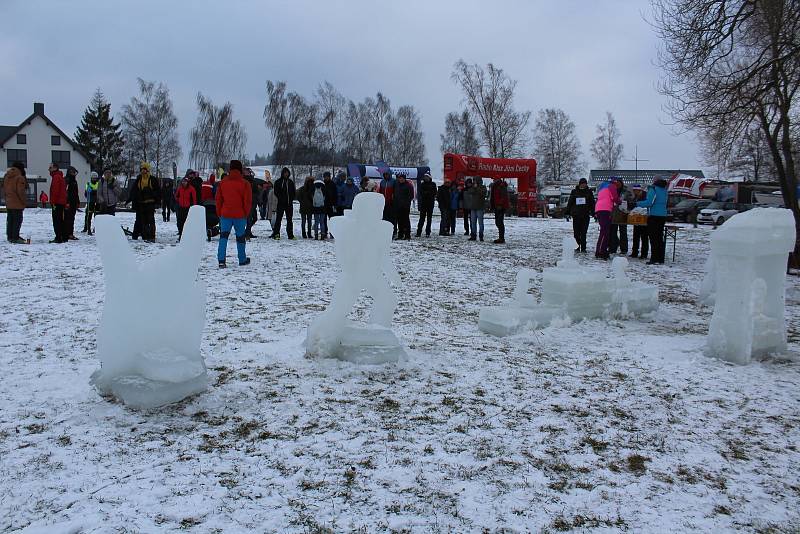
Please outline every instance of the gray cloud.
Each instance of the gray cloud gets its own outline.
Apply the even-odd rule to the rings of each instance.
[[[614,113],[622,130],[627,159],[638,143],[640,156],[651,160],[644,167],[699,168],[695,138],[690,135],[674,136],[661,109],[664,102],[654,89],[660,72],[653,66],[657,41],[641,12],[648,4],[632,0],[584,1],[494,0],[318,1],[190,0],[78,0],[74,1],[1,0],[0,18],[11,22],[0,36],[5,63],[0,72],[0,123],[16,123],[29,114],[33,101],[45,101],[48,114],[65,130],[72,133],[96,86],[104,91],[117,111],[135,93],[137,77],[165,82],[171,90],[179,120],[184,150],[195,115],[194,97],[199,90],[218,103],[229,99],[249,132],[249,152],[271,152],[271,142],[262,121],[266,80],[286,80],[291,89],[310,96],[320,81],[329,80],[347,97],[357,101],[382,90],[395,105],[412,104],[422,113],[428,157],[434,170],[440,168],[439,138],[447,112],[459,108],[461,96],[449,77],[453,63],[460,58],[477,63],[493,62],[519,81],[517,105],[520,109],[563,108],[577,124],[586,160],[593,166],[588,150],[595,126],[608,110]]]

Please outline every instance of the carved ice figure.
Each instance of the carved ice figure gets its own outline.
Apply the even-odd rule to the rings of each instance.
[[[787,347],[785,317],[785,282],[788,253],[793,249],[795,240],[794,219],[790,210],[775,208],[757,208],[738,214],[713,233],[711,244],[711,254],[701,296],[704,301],[714,303],[714,311],[710,322],[706,353],[735,363],[746,364],[754,357],[785,351]]]
[[[392,316],[397,305],[397,299],[389,285],[390,281],[398,285],[401,281],[389,257],[393,229],[391,223],[381,220],[385,199],[378,193],[366,192],[355,196],[352,210],[345,210],[344,216],[333,218],[329,223],[331,232],[336,238],[334,243],[337,262],[341,270],[334,289],[331,302],[327,309],[314,320],[308,329],[305,343],[307,355],[314,357],[330,357],[362,364],[376,364],[399,361],[405,357],[405,352],[391,329]],[[346,319],[363,290],[373,299],[369,325],[359,327]]]
[[[95,218],[97,242],[104,268],[105,301],[97,338],[97,354],[102,367],[91,376],[91,383],[103,394],[113,395],[132,408],[148,409],[175,402],[205,390],[207,386],[206,368],[199,348],[205,323],[206,287],[196,277],[206,238],[204,209],[198,205],[190,209],[180,244],[142,262],[138,263],[116,219],[111,216],[99,216]]]
[[[582,268],[574,257],[575,240],[571,237],[564,237],[562,244],[562,257],[554,267],[544,269],[542,276],[541,302],[537,303],[528,292],[531,280],[535,279],[536,273],[528,269],[521,269],[517,276],[513,300],[502,306],[483,307],[480,312],[479,329],[492,335],[505,336],[529,328],[539,328],[547,326],[556,318],[563,317],[571,321],[594,318],[625,317],[654,311],[658,305],[658,287],[641,283],[628,281],[625,272],[628,261],[624,258],[616,258],[612,263],[613,280],[608,279],[601,270]]]

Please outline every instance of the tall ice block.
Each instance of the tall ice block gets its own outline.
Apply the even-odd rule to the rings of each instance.
[[[794,218],[790,210],[774,208],[760,208],[735,215],[715,232],[712,238],[708,277],[703,286],[714,292],[714,311],[710,322],[707,343],[707,354],[736,363],[747,364],[753,357],[785,351],[787,347],[785,317],[785,282],[788,253],[794,248],[795,238]]]

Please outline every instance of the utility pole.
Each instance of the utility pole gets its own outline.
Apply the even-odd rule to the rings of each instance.
[[[635,154],[634,159],[626,159],[623,161],[631,161],[635,162],[635,181],[638,182],[638,164],[640,161],[643,162],[651,161],[647,159],[642,159],[638,158],[638,145],[635,145]]]

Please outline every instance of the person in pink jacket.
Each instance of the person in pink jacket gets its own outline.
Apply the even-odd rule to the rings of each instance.
[[[606,260],[609,260],[609,246],[611,223],[611,216],[613,209],[621,203],[620,195],[623,185],[622,181],[614,177],[610,184],[598,192],[597,200],[595,206],[595,214],[600,227],[600,231],[596,247],[595,257]]]

